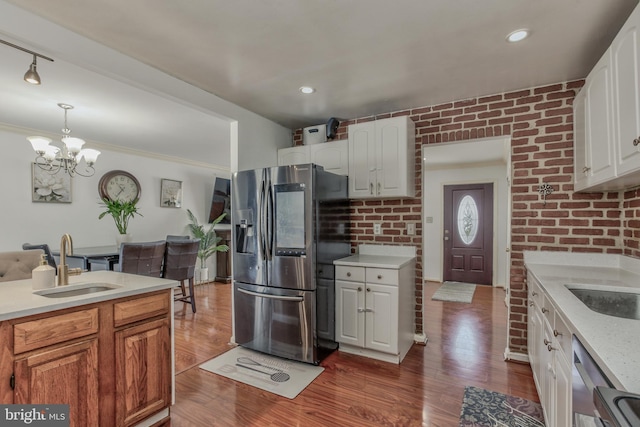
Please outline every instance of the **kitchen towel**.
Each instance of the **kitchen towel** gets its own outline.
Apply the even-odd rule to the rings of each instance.
[[[476,285],[467,283],[446,281],[441,286],[432,296],[432,300],[446,301],[467,303],[471,303],[475,291]]]
[[[257,352],[241,347],[236,347],[202,364],[200,368],[211,372],[290,399],[293,399],[317,377],[323,372],[324,368],[308,364],[293,361]]]

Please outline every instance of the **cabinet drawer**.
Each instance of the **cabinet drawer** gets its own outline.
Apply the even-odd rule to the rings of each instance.
[[[566,324],[562,318],[557,311],[554,314],[554,334],[556,341],[564,353],[567,360],[572,360],[572,336],[570,331]]]
[[[365,282],[365,267],[341,266],[336,266],[336,279],[339,280]]]
[[[398,286],[399,279],[398,274],[398,270],[391,269],[377,268],[367,268],[366,273],[366,282],[371,283],[389,285],[393,285]]]
[[[163,293],[146,297],[134,299],[114,304],[114,326],[117,327],[145,319],[160,315],[165,314],[169,311],[169,298],[167,293]]]
[[[14,327],[14,352],[17,354],[92,334],[97,333],[98,329],[98,308],[89,309],[61,315],[57,315],[37,320],[15,324]]]

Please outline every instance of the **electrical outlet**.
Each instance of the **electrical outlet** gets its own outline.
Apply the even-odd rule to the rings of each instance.
[[[381,224],[379,223],[374,223],[374,235],[380,235],[382,233],[381,228]]]
[[[407,223],[407,229],[406,227],[407,235],[415,235],[415,224],[413,223]]]

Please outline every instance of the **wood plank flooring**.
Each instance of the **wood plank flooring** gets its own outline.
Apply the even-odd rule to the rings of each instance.
[[[228,341],[231,336],[230,284],[211,283],[196,287],[197,313],[193,314],[187,304],[175,303],[176,378],[176,403],[172,408],[170,426],[400,426],[458,426],[464,387],[468,385],[481,387],[538,401],[529,365],[502,361],[507,339],[505,296],[504,290],[478,286],[472,304],[432,301],[431,297],[440,283],[426,283],[425,290],[426,346],[414,345],[400,366],[336,352],[323,361],[324,372],[293,401],[199,369],[198,365],[231,348]]]

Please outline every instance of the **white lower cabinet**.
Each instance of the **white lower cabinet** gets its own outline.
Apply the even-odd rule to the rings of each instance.
[[[413,307],[412,300],[414,281],[415,260],[398,269],[336,265],[336,339],[339,343],[340,351],[358,354],[394,363],[400,363],[413,343],[414,325]]]
[[[572,425],[572,364],[571,333],[559,312],[546,296],[533,276],[529,274],[527,278],[529,303],[528,316],[528,353],[534,379],[543,409],[547,427],[566,427]]]

